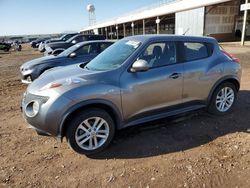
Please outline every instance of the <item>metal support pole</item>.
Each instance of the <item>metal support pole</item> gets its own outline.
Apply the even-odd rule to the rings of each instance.
[[[132,37],[134,34],[134,22],[132,22],[131,25],[132,33]]]
[[[125,38],[126,36],[126,26],[124,22],[123,27],[123,32]]]
[[[110,29],[111,39],[112,41],[113,38],[112,25],[111,27],[110,25]]]
[[[157,28],[157,34],[161,33],[160,32],[160,20],[158,16],[156,20]]]
[[[143,35],[145,35],[145,20],[143,18]]]
[[[117,41],[119,38],[119,30],[117,29],[119,29],[118,25],[116,25],[116,29]]]
[[[242,30],[241,45],[242,46],[244,46],[245,40],[246,25],[247,23],[247,10],[245,10],[244,13],[243,27]],[[248,0],[245,0],[245,4],[249,3],[248,2]]]
[[[107,27],[105,27],[106,39],[108,39]]]

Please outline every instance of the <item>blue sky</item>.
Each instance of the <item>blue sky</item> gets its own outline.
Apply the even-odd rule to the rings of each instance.
[[[160,0],[0,0],[0,36],[9,35],[38,34],[44,34],[64,32],[75,31],[79,31],[83,27],[88,25],[88,14],[85,7],[89,4],[94,4],[96,9],[96,17],[97,21],[99,21],[116,16],[118,16],[132,10],[158,2]]]

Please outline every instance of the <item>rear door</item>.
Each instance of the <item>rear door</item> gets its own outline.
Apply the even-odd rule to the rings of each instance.
[[[180,45],[182,50],[180,50],[182,59],[184,66],[184,72],[183,76],[184,80],[183,87],[183,102],[204,102],[208,96],[209,93],[214,83],[218,78],[223,68],[219,62],[214,61],[213,55],[213,44],[202,42],[192,42],[182,42]]]

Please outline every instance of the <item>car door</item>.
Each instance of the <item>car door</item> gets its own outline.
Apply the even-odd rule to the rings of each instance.
[[[212,44],[201,42],[192,42],[182,42],[182,57],[184,57],[184,71],[183,76],[184,80],[183,87],[183,102],[196,102],[198,103],[203,102],[206,100],[213,85],[219,78],[222,73],[223,69],[222,64],[219,62],[213,61],[212,53],[213,49]]]
[[[183,71],[183,64],[179,64],[177,61],[177,50],[176,46],[174,42],[158,42],[148,45],[147,47],[141,54],[137,59],[143,59],[147,61],[150,66],[150,70],[143,72],[135,72],[125,71],[120,78],[123,113],[125,120],[147,113],[153,113],[160,110],[166,110],[166,108],[174,105],[182,103]]]

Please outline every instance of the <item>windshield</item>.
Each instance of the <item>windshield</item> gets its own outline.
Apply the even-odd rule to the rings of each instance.
[[[74,45],[60,53],[58,56],[68,56],[81,46],[80,44],[76,44]]]
[[[64,40],[64,38],[68,35],[65,34],[63,35],[58,39],[63,40]]]
[[[125,60],[139,47],[140,43],[140,42],[128,40],[121,40],[112,45],[105,50],[90,62],[86,67],[86,69],[93,70],[101,71],[110,70],[117,68],[122,65]]]

